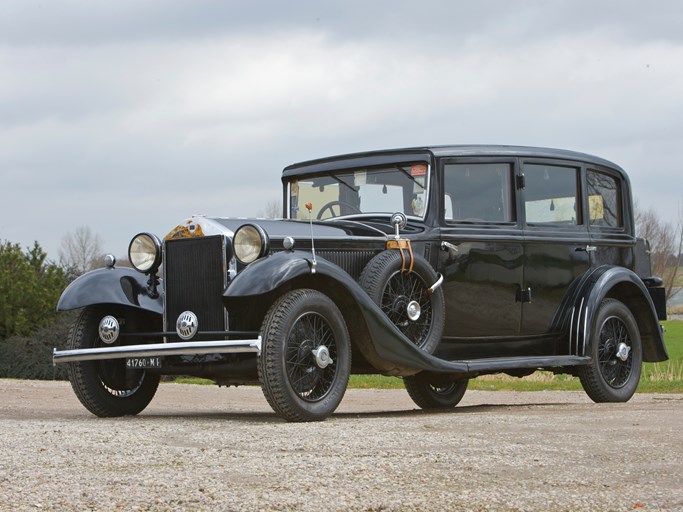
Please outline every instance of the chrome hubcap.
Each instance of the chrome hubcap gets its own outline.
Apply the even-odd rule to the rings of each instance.
[[[411,321],[417,321],[420,317],[421,313],[421,309],[420,304],[416,301],[411,301],[407,306],[406,313],[408,317]]]
[[[616,354],[616,357],[620,359],[620,360],[624,362],[628,359],[631,349],[628,345],[622,342],[618,346]]]
[[[320,346],[312,350],[317,366],[322,369],[333,363],[333,361],[330,356],[329,349],[324,345],[320,345]]]

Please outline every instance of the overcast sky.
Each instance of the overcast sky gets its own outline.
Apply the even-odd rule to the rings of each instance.
[[[56,261],[63,235],[85,225],[103,238],[106,251],[124,257],[130,237],[143,230],[163,235],[190,214],[251,217],[263,212],[268,201],[280,198],[282,167],[297,161],[353,151],[433,144],[486,143],[557,147],[591,153],[616,162],[630,173],[635,195],[643,207],[653,207],[663,216],[677,218],[683,191],[683,1],[643,1],[618,0],[466,1],[188,1],[3,0],[0,9],[0,239],[28,246],[36,239]]]

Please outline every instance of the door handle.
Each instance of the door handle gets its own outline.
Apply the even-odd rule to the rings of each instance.
[[[458,247],[453,244],[446,241],[442,241],[441,244],[441,249],[445,251],[452,251],[457,254],[459,251]]]
[[[586,246],[578,247],[574,250],[577,252],[584,252],[589,253],[597,251],[597,246],[587,245]]]

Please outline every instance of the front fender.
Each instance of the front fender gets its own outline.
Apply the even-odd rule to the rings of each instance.
[[[602,266],[597,268],[582,279],[574,296],[572,309],[567,312],[569,322],[570,343],[578,355],[586,355],[588,346],[590,345],[593,320],[602,301],[606,298],[614,298],[623,302],[631,311],[639,327],[643,348],[643,360],[649,362],[665,361],[668,356],[654,304],[646,287],[640,278],[632,271],[624,267]]]
[[[118,304],[146,310],[158,314],[163,314],[163,287],[161,283],[157,287],[158,294],[156,298],[150,297],[147,286],[148,277],[130,268],[123,267],[110,269],[100,269],[89,272],[77,278],[64,290],[57,304],[57,311],[64,311],[97,304]]]
[[[350,318],[348,312],[343,312],[347,322],[363,321],[368,329],[371,347],[359,347],[370,360],[389,363],[418,370],[446,373],[468,372],[467,363],[449,361],[438,358],[420,349],[413,343],[396,327],[353,278],[340,267],[318,256],[314,273],[311,272],[312,260],[310,253],[299,251],[279,252],[272,256],[254,262],[237,275],[226,289],[224,296],[227,300],[231,300],[262,295],[278,289],[294,279],[307,275],[311,282],[318,282],[320,290],[324,292],[331,282],[343,288],[346,293],[356,304],[362,319]]]

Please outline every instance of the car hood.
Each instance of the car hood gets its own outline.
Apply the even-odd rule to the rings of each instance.
[[[394,230],[387,219],[350,220],[346,219],[330,220],[324,222],[314,221],[311,225],[308,221],[290,220],[252,219],[192,216],[179,224],[166,235],[165,239],[207,236],[221,234],[232,238],[236,230],[244,224],[258,224],[268,235],[272,239],[281,239],[288,236],[296,238],[306,238],[311,236],[311,230],[315,239],[335,239],[351,237],[385,237],[393,234]]]

